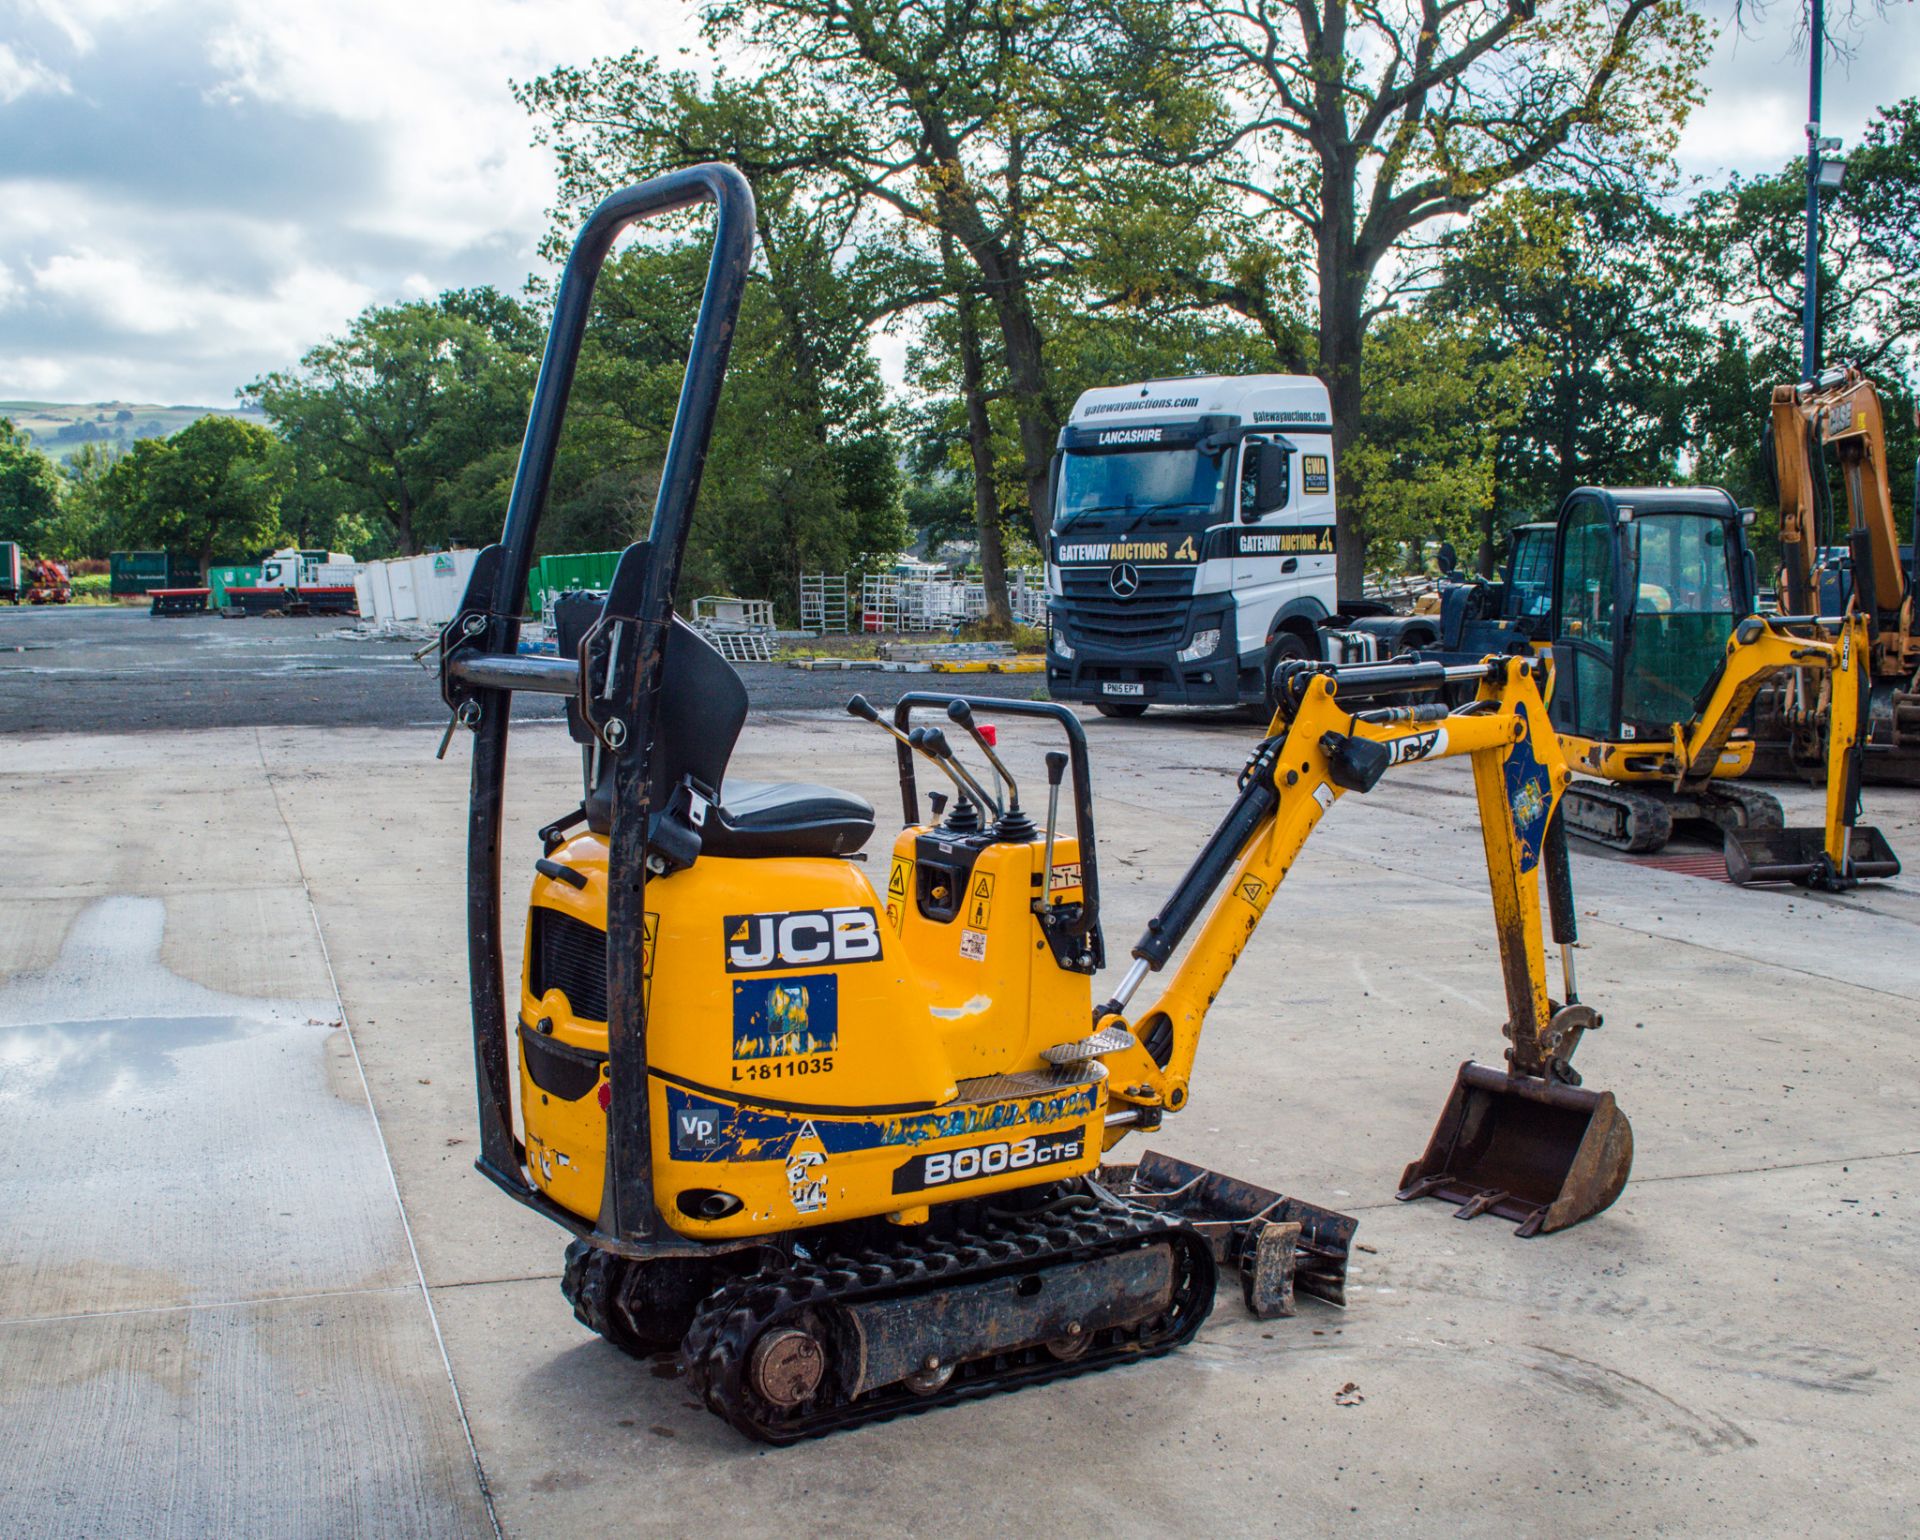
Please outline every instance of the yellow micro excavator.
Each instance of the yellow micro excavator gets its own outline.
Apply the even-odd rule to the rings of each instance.
[[[1659,850],[1681,820],[1711,824],[1722,831],[1729,876],[1737,883],[1792,882],[1829,890],[1899,873],[1900,865],[1879,829],[1859,824],[1860,768],[1869,658],[1868,621],[1857,607],[1831,622],[1755,614],[1754,563],[1744,540],[1747,514],[1720,488],[1584,488],[1569,494],[1557,520],[1550,633],[1554,662],[1551,712],[1564,752],[1579,775],[1567,793],[1566,818],[1571,833],[1625,851]],[[1820,828],[1785,828],[1781,804],[1771,793],[1741,783],[1755,752],[1742,722],[1764,686],[1805,673],[1823,678],[1833,729],[1826,735],[1826,816]]]
[[[1224,1266],[1258,1315],[1291,1314],[1294,1289],[1342,1303],[1353,1219],[1150,1152],[1133,1166],[1102,1163],[1116,1144],[1186,1108],[1203,1018],[1321,816],[1398,765],[1463,754],[1473,765],[1509,1017],[1506,1067],[1464,1065],[1426,1154],[1406,1171],[1401,1197],[1434,1196],[1550,1232],[1605,1209],[1628,1179],[1632,1132],[1609,1093],[1582,1089],[1569,1061],[1598,1017],[1573,989],[1573,902],[1558,809],[1566,778],[1531,659],[1345,670],[1291,663],[1275,683],[1279,707],[1218,827],[1142,935],[1118,990],[1096,1008],[1092,980],[1105,963],[1090,770],[1080,721],[1060,705],[909,693],[886,715],[857,697],[849,706],[896,754],[905,826],[870,877],[858,854],[875,821],[865,801],[825,786],[740,782],[726,771],[747,707],[741,679],[700,635],[673,616],[672,598],[752,248],[752,195],[733,169],[707,164],[614,193],[587,220],[564,273],[501,542],[485,549],[441,642],[441,689],[472,741],[467,922],[482,1173],[572,1234],[562,1286],[580,1321],[629,1352],[679,1351],[691,1386],[712,1410],[751,1437],[778,1443],[1164,1353],[1191,1339],[1208,1313]],[[705,200],[717,204],[714,253],[648,539],[623,552],[608,590],[556,606],[559,658],[516,654],[527,569],[596,275],[616,234],[630,223]],[[584,766],[581,804],[543,829],[527,908],[522,980],[511,1010],[503,977],[501,830],[512,697],[527,690],[563,696]],[[979,712],[1061,735],[1045,759],[1045,824],[1023,806],[1012,741],[996,745]],[[1539,890],[1544,871],[1565,1003],[1549,999]],[[923,817],[918,767],[930,765],[949,789]],[[1476,698],[1455,710],[1419,698],[1469,683]],[[1172,966],[1158,997],[1133,1003],[1148,978]]]
[[[1920,785],[1920,629],[1916,629],[1914,546],[1901,547],[1893,512],[1884,416],[1878,390],[1856,366],[1842,366],[1809,383],[1775,386],[1764,450],[1780,502],[1783,565],[1778,577],[1779,608],[1802,630],[1833,637],[1844,614],[1861,616],[1869,635],[1868,694],[1858,730],[1862,746],[1859,777],[1868,783]],[[1769,773],[1796,772],[1817,780],[1831,755],[1826,741],[1831,699],[1827,681],[1817,669],[1785,675],[1766,686],[1755,705],[1754,728],[1762,768]],[[1836,468],[1845,500],[1846,528],[1839,528],[1829,477]],[[1917,467],[1916,510],[1920,512],[1920,472]]]

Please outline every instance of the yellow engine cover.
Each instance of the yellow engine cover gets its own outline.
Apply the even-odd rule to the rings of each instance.
[[[897,840],[884,898],[856,862],[826,858],[700,859],[684,871],[648,881],[644,972],[656,1206],[671,1227],[693,1237],[733,1238],[881,1214],[914,1218],[930,1204],[1083,1173],[1098,1163],[1107,1095],[1098,1065],[1057,1069],[1039,1051],[1085,1034],[1091,1015],[1090,976],[1058,966],[1030,906],[1041,893],[1043,846],[1037,841],[971,849],[915,827]],[[606,842],[582,833],[550,856],[585,882],[536,877],[527,927],[520,1028],[521,1108],[530,1176],[555,1202],[592,1221],[602,1201],[607,1096],[605,970]],[[1056,843],[1051,898],[1078,901],[1078,848],[1068,839]]]

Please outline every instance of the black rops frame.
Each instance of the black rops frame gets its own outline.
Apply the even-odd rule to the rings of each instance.
[[[1563,565],[1566,526],[1578,503],[1592,501],[1603,510],[1608,529],[1615,626],[1608,657],[1610,691],[1607,740],[1617,739],[1621,728],[1625,673],[1622,664],[1631,650],[1638,595],[1628,582],[1620,515],[1622,504],[1649,517],[1684,515],[1719,518],[1727,527],[1733,548],[1729,561],[1736,621],[1757,609],[1742,510],[1731,494],[1716,486],[1624,490],[1582,485],[1566,496],[1556,517],[1553,550],[1549,640],[1554,649],[1574,647],[1562,634],[1564,618]],[[1556,669],[1572,685],[1574,670],[1560,669],[1556,658]]]
[[[476,1167],[511,1195],[579,1234],[587,1227],[529,1183],[512,1123],[500,897],[500,837],[512,691],[519,689],[571,696],[614,770],[607,917],[609,1104],[605,1186],[595,1243],[630,1256],[716,1249],[679,1239],[661,1225],[653,1200],[643,957],[650,767],[664,644],[672,615],[672,597],[707,453],[753,247],[754,199],[746,180],[731,166],[711,163],[676,171],[612,194],[588,216],[563,272],[501,540],[481,552],[461,606],[441,638],[442,692],[458,719],[475,732],[468,835],[468,946],[481,1147]],[[596,280],[614,240],[627,226],[704,202],[716,204],[714,246],[648,539],[623,551],[600,615],[573,660],[540,660],[515,657],[530,563]]]

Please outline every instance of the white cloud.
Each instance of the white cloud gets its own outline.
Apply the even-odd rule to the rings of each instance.
[[[72,88],[65,76],[49,68],[36,59],[24,58],[9,44],[0,41],[0,103],[7,103],[36,92],[70,93]]]

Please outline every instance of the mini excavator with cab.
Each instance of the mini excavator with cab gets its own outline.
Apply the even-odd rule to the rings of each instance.
[[[1869,656],[1867,619],[1855,607],[1833,621],[1756,614],[1755,564],[1744,539],[1747,514],[1720,488],[1579,488],[1565,499],[1557,524],[1550,631],[1555,669],[1551,711],[1564,750],[1579,775],[1568,792],[1567,819],[1573,834],[1628,852],[1657,851],[1681,821],[1709,824],[1722,831],[1728,871],[1735,883],[1790,882],[1831,890],[1899,873],[1899,863],[1879,829],[1857,824]],[[1820,828],[1787,828],[1778,798],[1742,782],[1756,747],[1741,725],[1762,689],[1805,672],[1827,679],[1833,726],[1827,737],[1825,821]]]
[[[1920,575],[1915,544],[1901,546],[1894,516],[1884,412],[1877,388],[1855,365],[1831,369],[1814,382],[1776,385],[1762,454],[1780,502],[1783,565],[1778,575],[1779,607],[1803,633],[1837,638],[1842,616],[1859,615],[1870,639],[1866,700],[1858,724],[1860,780],[1875,784],[1920,785],[1920,615],[1915,614]],[[1818,669],[1775,678],[1762,690],[1753,710],[1758,770],[1818,780],[1833,754],[1827,741],[1831,694]],[[1845,510],[1835,507],[1830,478],[1837,471]],[[1920,516],[1920,466],[1916,466],[1915,513]]]
[[[1558,808],[1566,777],[1531,660],[1336,671],[1295,663],[1275,683],[1280,706],[1218,828],[1140,939],[1123,983],[1096,1008],[1091,983],[1104,960],[1090,770],[1080,721],[1060,705],[909,693],[886,717],[858,697],[848,709],[891,737],[906,820],[879,884],[856,859],[875,822],[868,803],[828,787],[740,782],[726,773],[747,701],[737,674],[671,607],[751,248],[752,193],[733,169],[706,164],[614,193],[588,219],[563,275],[502,540],[481,553],[459,612],[441,634],[441,683],[455,722],[474,736],[467,861],[470,980],[483,1174],[572,1233],[562,1287],[580,1320],[628,1352],[680,1351],[690,1383],[710,1408],[748,1435],[776,1443],[1159,1354],[1188,1341],[1208,1314],[1223,1266],[1259,1315],[1291,1314],[1295,1288],[1341,1304],[1353,1219],[1149,1152],[1133,1167],[1101,1163],[1115,1143],[1184,1109],[1203,1018],[1314,826],[1342,794],[1368,791],[1392,766],[1455,754],[1472,759],[1508,1006],[1506,1068],[1464,1065],[1439,1129],[1402,1187],[1549,1232],[1603,1210],[1627,1181],[1632,1134],[1609,1094],[1581,1089],[1569,1059],[1598,1016],[1574,996],[1572,898]],[[557,606],[558,659],[516,654],[527,569],[596,274],[623,227],[704,200],[717,204],[714,252],[648,539],[623,552],[607,592]],[[512,694],[527,690],[563,696],[584,763],[582,803],[540,831],[519,994],[510,1008],[502,974],[501,825]],[[1061,734],[1047,757],[1045,825],[1025,810],[1013,767],[975,712]],[[1566,1002],[1548,999],[1539,889],[1545,872]],[[914,771],[924,763],[952,788],[925,820]],[[1191,940],[1157,998],[1135,1010],[1132,997]],[[1453,712],[1418,697],[1470,682],[1477,698]],[[954,744],[985,756],[977,776]]]

